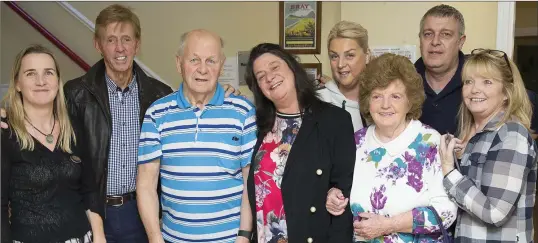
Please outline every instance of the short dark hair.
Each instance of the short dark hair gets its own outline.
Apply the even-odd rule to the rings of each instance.
[[[465,35],[465,23],[464,18],[460,11],[450,5],[442,4],[433,7],[426,12],[422,18],[420,22],[420,30],[419,35],[421,35],[423,31],[424,27],[425,20],[426,18],[431,16],[432,17],[449,18],[451,17],[455,19],[458,23],[459,31],[459,35],[460,37],[464,35]]]
[[[263,43],[252,48],[246,68],[245,79],[248,86],[253,94],[256,107],[256,120],[258,128],[258,137],[263,136],[273,128],[276,115],[276,107],[262,92],[258,84],[253,68],[254,61],[265,53],[269,53],[278,57],[284,61],[292,71],[294,75],[296,92],[300,110],[305,112],[310,109],[319,107],[322,102],[317,96],[314,84],[308,77],[306,72],[299,62],[289,53],[276,44],[268,43]]]

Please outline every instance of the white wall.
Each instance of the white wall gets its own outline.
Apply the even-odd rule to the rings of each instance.
[[[225,52],[228,56],[236,55],[237,51],[249,50],[258,43],[265,42],[278,43],[278,2],[120,2],[123,4],[132,7],[142,22],[142,47],[138,58],[176,89],[181,81],[176,71],[174,60],[180,35],[184,32],[196,28],[205,28],[218,32],[225,39]],[[317,55],[323,65],[323,73],[330,74],[326,39],[329,31],[335,23],[341,20],[357,21],[369,30],[370,46],[407,44],[416,45],[418,53],[418,32],[420,19],[425,12],[440,2],[324,2],[322,6],[322,30],[321,55]],[[93,48],[92,38],[93,34],[55,2],[16,2],[91,65],[101,58]],[[497,2],[451,2],[450,4],[457,8],[465,15],[467,41],[464,47],[464,53],[478,47],[495,48],[496,36]],[[31,42],[49,43],[24,22],[2,3],[1,42],[2,63],[11,62],[16,52]],[[100,11],[113,2],[69,2],[93,22]],[[68,78],[80,75],[82,70],[61,56],[61,64]],[[302,62],[317,62],[313,55],[301,55]],[[2,81],[5,79],[9,65],[2,65]],[[242,92],[249,93],[246,87],[241,87]],[[55,50],[58,56],[64,55]]]

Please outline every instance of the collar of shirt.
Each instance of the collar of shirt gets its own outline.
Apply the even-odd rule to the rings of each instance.
[[[117,86],[117,85],[105,72],[105,77],[107,85],[107,86],[110,90],[115,91],[127,92],[133,89],[136,84],[136,74],[133,70],[133,76],[128,86],[123,90],[121,90],[121,88]]]
[[[417,71],[423,79],[424,86],[426,94],[433,96],[443,97],[451,93],[456,90],[461,89],[462,85],[462,78],[461,76],[463,65],[465,61],[465,56],[463,52],[459,51],[459,60],[458,67],[454,75],[446,86],[446,87],[442,89],[439,93],[436,93],[430,86],[427,82],[425,74],[426,68],[423,59],[421,58],[415,63],[415,67]]]
[[[210,101],[209,100],[208,105],[218,106],[223,104],[224,102],[225,94],[224,90],[221,85],[218,83],[214,94]],[[192,106],[188,100],[185,96],[183,90],[184,92],[184,82],[182,82],[179,88],[177,94],[178,98],[178,104],[179,108],[184,109],[192,107]]]
[[[491,118],[482,130],[482,131],[476,133],[478,133],[488,131],[494,131],[500,126],[498,126],[500,121],[502,120],[505,114],[505,111],[499,111],[495,116]]]

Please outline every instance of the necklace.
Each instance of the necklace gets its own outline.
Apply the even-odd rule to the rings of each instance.
[[[53,133],[55,126],[55,122],[53,118],[53,126],[51,131],[50,134],[46,134],[42,132],[38,129],[28,120],[26,116],[25,115],[25,120],[36,130],[43,135],[44,135],[47,143],[52,144],[54,141],[54,137],[52,133]]]

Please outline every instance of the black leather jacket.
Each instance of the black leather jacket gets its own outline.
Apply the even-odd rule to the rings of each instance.
[[[76,128],[77,144],[81,150],[83,159],[91,161],[92,166],[95,173],[95,179],[98,186],[97,197],[100,201],[92,208],[99,208],[98,214],[104,219],[105,218],[108,159],[112,126],[112,119],[110,110],[108,94],[105,76],[105,64],[101,58],[84,76],[68,81],[64,86],[64,91],[71,120]],[[132,65],[137,76],[136,80],[138,84],[140,108],[140,125],[142,125],[144,115],[148,107],[156,100],[173,92],[169,86],[157,80],[147,76],[144,72],[136,63]]]

